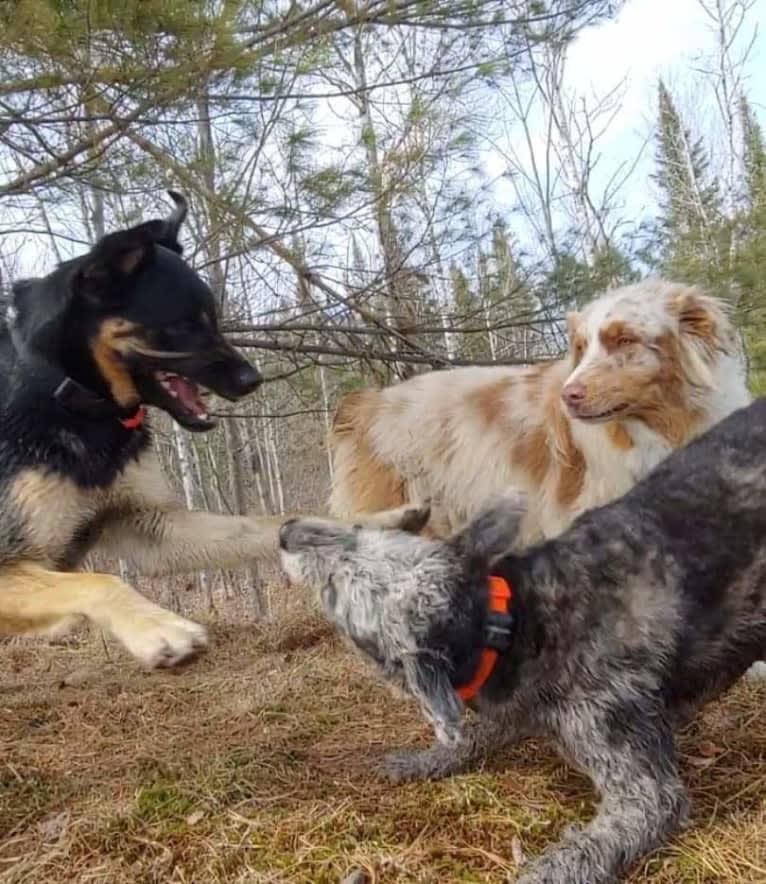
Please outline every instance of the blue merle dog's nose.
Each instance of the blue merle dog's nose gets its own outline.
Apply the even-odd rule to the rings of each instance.
[[[295,518],[291,518],[284,522],[280,528],[279,533],[279,543],[280,549],[287,551],[288,550],[289,538],[295,525],[299,520]]]

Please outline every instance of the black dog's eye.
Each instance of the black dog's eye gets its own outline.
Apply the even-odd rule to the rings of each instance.
[[[206,337],[217,332],[215,323],[215,319],[203,311],[202,313],[196,315],[178,319],[167,323],[164,330],[171,335],[180,337],[182,336],[201,335]]]
[[[185,319],[171,324],[168,329],[171,333],[184,334],[190,334],[199,330],[198,324],[192,320]]]

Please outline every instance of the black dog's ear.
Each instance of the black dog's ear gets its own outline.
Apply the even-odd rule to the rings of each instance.
[[[180,229],[188,213],[188,204],[184,196],[175,191],[167,190],[175,205],[169,216],[161,221],[157,220],[148,222],[141,226],[149,231],[155,243],[179,254],[183,254],[183,248],[178,240]]]
[[[520,493],[498,498],[483,508],[475,518],[464,528],[452,537],[449,542],[459,553],[488,565],[510,552],[517,540],[521,525],[527,512],[526,496]]]
[[[180,228],[184,221],[188,213],[188,203],[183,195],[173,190],[168,190],[168,194],[176,206],[171,213],[164,221],[164,229],[162,238],[158,240],[158,244],[162,245],[182,255],[183,249],[178,240]]]
[[[151,256],[155,245],[155,239],[151,226],[163,222],[150,222],[127,230],[109,234],[102,238],[87,255],[80,259],[72,281],[73,291],[92,300],[103,301],[118,298],[126,281],[142,269]]]
[[[180,255],[184,251],[178,240],[180,228],[188,213],[188,203],[182,195],[174,191],[168,191],[175,205],[169,216],[162,220],[152,220],[128,229],[104,236],[80,262],[73,281],[74,290],[99,301],[119,297],[121,286],[127,279],[139,272],[151,257],[155,246],[162,246]]]
[[[11,287],[11,295],[10,302],[15,310],[22,310],[27,307],[29,298],[34,288],[43,281],[38,278],[28,278],[17,280],[12,282]]]
[[[26,278],[22,279],[16,280],[11,283],[11,291],[14,298],[24,296],[30,291],[33,286],[42,280],[39,278]]]
[[[5,308],[5,319],[7,323],[12,323],[16,326],[17,332],[23,336],[28,332],[30,315],[34,312],[39,295],[35,298],[35,289],[42,285],[43,280],[31,278],[12,281],[10,289],[10,296]],[[46,313],[52,312],[49,309]]]
[[[405,659],[403,666],[408,690],[418,701],[423,714],[432,726],[437,740],[446,746],[455,746],[461,740],[461,722],[463,711],[462,702],[457,695],[444,666],[434,655],[420,652]]]

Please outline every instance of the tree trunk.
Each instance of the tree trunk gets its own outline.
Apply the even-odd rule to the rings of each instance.
[[[242,438],[237,417],[225,421],[224,428],[229,464],[231,497],[235,514],[247,515],[247,496],[244,475]],[[208,92],[204,88],[197,99],[199,148],[204,181],[208,193],[216,194],[216,153],[210,118],[210,105]],[[225,287],[225,276],[222,264],[222,252],[214,204],[208,204],[208,214],[210,228],[206,246],[207,259],[213,290],[222,316],[226,316],[228,309]],[[254,614],[258,619],[266,613],[255,562],[242,572],[242,579],[251,593]]]
[[[401,337],[409,338],[415,325],[415,312],[413,303],[407,296],[407,274],[405,270],[400,238],[393,215],[391,195],[386,186],[379,153],[378,140],[370,105],[362,36],[365,30],[360,27],[355,30],[353,66],[358,92],[357,104],[362,125],[362,139],[367,159],[368,179],[375,210],[376,225],[383,264],[383,271],[388,303],[387,311],[391,317],[392,324]],[[403,380],[414,374],[414,366],[407,363],[397,363],[395,369],[398,376]]]

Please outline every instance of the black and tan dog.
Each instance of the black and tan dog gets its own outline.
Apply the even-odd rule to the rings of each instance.
[[[204,628],[159,607],[114,576],[76,571],[90,550],[128,559],[143,573],[158,574],[233,567],[277,551],[277,531],[283,518],[225,516],[184,510],[169,489],[152,446],[143,406],[159,407],[185,428],[200,432],[214,427],[201,397],[200,386],[232,401],[253,392],[261,382],[260,374],[220,335],[212,291],[183,260],[177,234],[187,212],[184,198],[171,192],[176,208],[167,220],[155,220],[104,237],[88,254],[65,263],[47,277],[16,283],[5,327],[0,327],[0,634],[39,633],[68,626],[73,618],[85,617],[114,634],[134,656],[150,666],[173,665],[195,654],[208,643]],[[409,529],[413,507],[404,507],[364,518],[371,527]],[[417,518],[411,530],[422,527]]]
[[[115,576],[75,571],[92,548],[131,560],[142,572],[155,574],[240,565],[276,547],[276,521],[185,511],[169,490],[152,447],[143,406],[158,406],[187,429],[202,431],[213,427],[200,394],[200,385],[231,401],[253,392],[261,382],[260,374],[220,335],[212,291],[182,259],[178,233],[187,211],[182,196],[170,193],[177,207],[167,220],[154,220],[104,237],[88,254],[64,263],[47,277],[16,283],[0,345],[0,633],[13,634],[48,631],[83,615],[111,632],[135,656],[148,665],[172,665],[194,654],[207,642],[205,629],[153,604]]]

